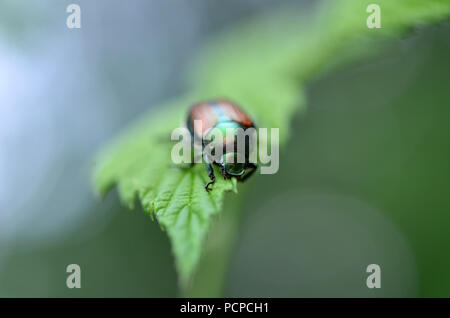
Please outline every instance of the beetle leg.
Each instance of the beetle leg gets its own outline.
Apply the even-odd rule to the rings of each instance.
[[[238,180],[242,182],[249,178],[256,170],[257,169],[257,165],[253,163],[249,163],[248,166],[249,169],[252,169],[247,173],[245,174]]]
[[[220,166],[221,173],[225,180],[227,177],[227,173],[226,175],[225,168],[222,166]]]
[[[211,185],[215,183],[215,178],[214,173],[210,174],[209,175],[210,179],[212,180],[205,185],[205,190],[207,191],[211,191],[212,189],[208,187]]]
[[[206,155],[204,155],[204,158],[208,174],[208,177],[212,180],[205,185],[205,190],[208,191],[212,190],[212,189],[208,187],[213,184],[214,184],[216,179],[215,178],[213,167]]]

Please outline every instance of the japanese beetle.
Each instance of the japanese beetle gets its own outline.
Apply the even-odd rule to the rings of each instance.
[[[208,187],[216,181],[214,173],[213,165],[219,166],[221,173],[224,178],[236,177],[238,181],[244,181],[254,173],[257,168],[256,163],[250,162],[251,148],[252,138],[256,138],[255,124],[243,110],[233,102],[226,100],[214,100],[198,103],[192,106],[189,112],[187,120],[187,127],[191,135],[193,142],[201,143],[202,155],[205,162],[208,175],[211,181],[204,186],[207,191],[212,190]],[[211,137],[217,129],[225,137],[221,140],[216,140],[215,147],[222,147],[219,157],[207,155],[205,148],[211,140]],[[250,128],[254,129],[247,132],[253,133],[249,139],[245,138],[244,147],[244,153],[238,152],[237,145],[238,130],[242,129],[244,132]],[[227,130],[231,130],[233,133],[230,140],[230,135],[227,135]],[[195,121],[200,121],[202,125],[195,125]],[[233,147],[228,147],[230,143]],[[213,148],[212,153],[215,153]]]

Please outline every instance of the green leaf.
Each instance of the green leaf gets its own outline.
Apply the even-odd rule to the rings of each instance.
[[[450,16],[450,0],[378,0],[381,10],[382,29],[368,29],[366,25],[366,7],[373,1],[325,1],[311,14],[292,7],[242,22],[215,36],[214,41],[205,47],[197,60],[193,63],[187,79],[190,89],[188,95],[161,106],[158,114],[152,111],[101,153],[95,177],[95,187],[103,196],[116,184],[122,201],[132,208],[137,196],[147,214],[155,215],[162,228],[166,230],[172,243],[177,268],[182,286],[186,286],[197,266],[213,215],[217,215],[221,209],[224,193],[236,189],[236,181],[218,179],[212,192],[206,192],[203,185],[209,180],[202,164],[187,170],[171,167],[170,155],[172,144],[169,140],[172,129],[179,127],[189,106],[197,101],[219,97],[229,98],[241,105],[255,120],[259,127],[280,128],[280,145],[284,144],[289,135],[290,118],[305,107],[303,88],[307,81],[331,68],[375,52],[381,48],[380,38],[395,39],[416,25],[437,22]]]
[[[98,171],[95,181],[96,186],[102,195],[106,194],[111,187],[118,184],[121,200],[132,209],[137,195],[145,211],[155,216],[162,228],[166,230],[173,243],[173,250],[176,257],[176,264],[182,284],[186,284],[196,265],[200,256],[202,243],[210,225],[210,219],[213,214],[217,214],[221,209],[223,193],[227,191],[236,191],[236,181],[217,178],[213,191],[207,192],[203,188],[209,179],[202,165],[198,165],[191,169],[183,169],[171,166],[170,154],[172,145],[170,141],[170,127],[177,127],[177,121],[172,118],[180,119],[168,111],[166,121],[155,120],[152,115],[145,119],[100,155]],[[167,108],[176,107],[176,102]]]

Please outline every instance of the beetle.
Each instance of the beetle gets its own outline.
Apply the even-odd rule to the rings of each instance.
[[[210,185],[214,184],[216,179],[214,173],[213,165],[219,166],[221,173],[224,178],[236,177],[238,181],[244,181],[252,175],[257,170],[257,164],[249,161],[251,152],[250,144],[255,136],[245,139],[245,153],[241,154],[244,162],[239,163],[237,159],[239,154],[237,151],[237,136],[236,132],[239,127],[245,132],[249,128],[256,128],[255,124],[245,112],[236,104],[228,100],[222,99],[213,100],[196,103],[190,109],[187,119],[187,127],[191,136],[192,143],[199,142],[202,149],[202,154],[210,180],[205,186],[206,191],[211,190]],[[230,141],[228,136],[215,145],[223,146],[221,158],[210,157],[206,154],[205,149],[208,145],[214,130],[219,130],[224,135],[226,135],[226,129],[230,129],[235,133]],[[195,125],[195,121],[201,121],[201,126]],[[226,147],[229,143],[233,144],[233,147]]]

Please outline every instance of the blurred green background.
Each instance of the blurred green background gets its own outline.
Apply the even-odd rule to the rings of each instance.
[[[0,4],[0,297],[174,297],[180,295],[167,235],[138,208],[131,212],[121,207],[114,191],[103,202],[92,194],[90,182],[94,154],[98,147],[153,105],[184,90],[179,77],[202,43],[220,29],[236,21],[292,1],[180,1],[133,1],[134,6],[115,1],[78,1],[82,9],[82,30],[68,30],[65,25],[67,1],[45,1],[38,5],[26,0],[17,1],[7,0]],[[224,283],[224,296],[317,297],[379,297],[450,296],[450,214],[450,199],[448,195],[450,118],[450,26],[449,22],[436,26],[419,28],[399,41],[389,44],[381,55],[318,77],[307,89],[307,111],[293,118],[293,131],[288,144],[282,151],[279,174],[254,177],[246,184],[242,220]],[[373,263],[380,264],[382,272],[382,289],[366,288],[366,266]],[[82,289],[66,288],[66,265],[78,263],[82,270]],[[313,2],[303,1],[305,7],[313,6]],[[205,288],[199,295],[210,296]]]

